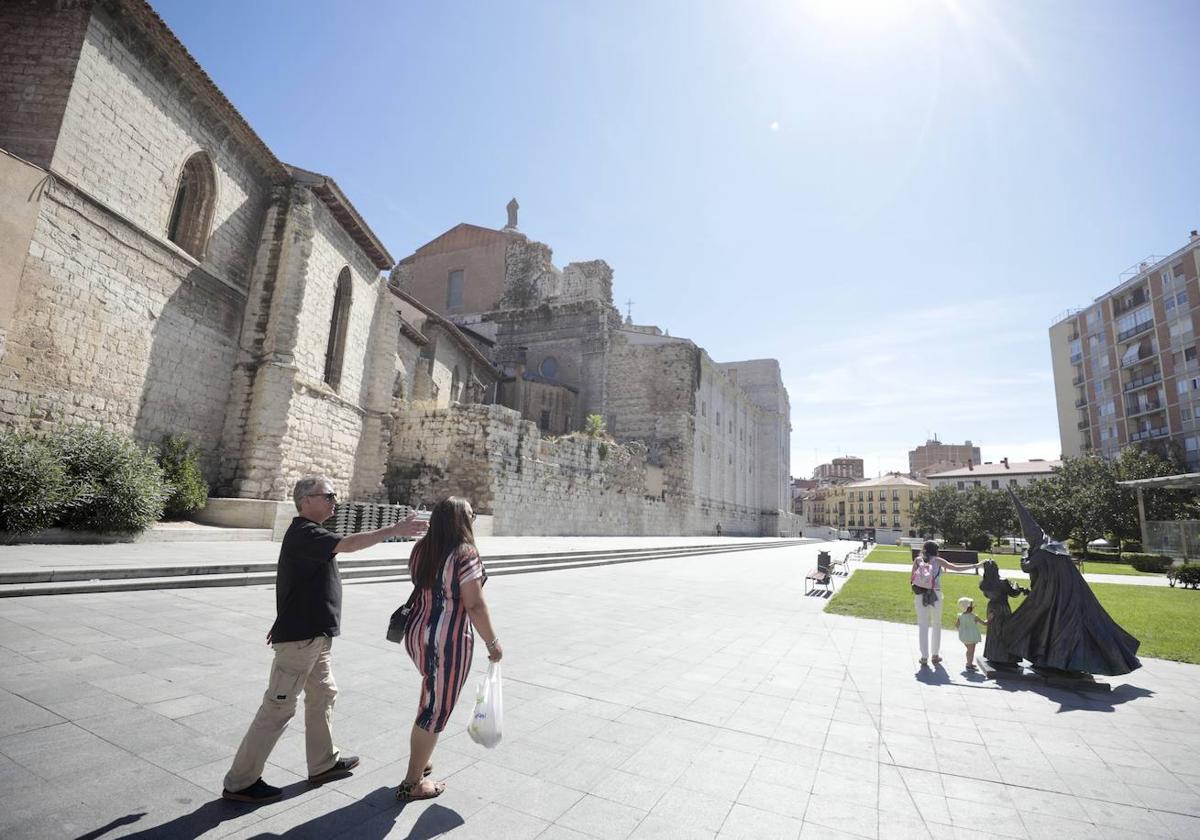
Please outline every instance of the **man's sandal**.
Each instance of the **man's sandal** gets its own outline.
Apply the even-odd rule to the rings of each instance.
[[[432,773],[433,767],[432,763],[430,761],[425,767],[423,771],[423,777],[427,777]]]
[[[406,802],[425,800],[435,798],[445,792],[446,786],[444,782],[435,783],[432,792],[422,793],[418,793],[417,789],[420,784],[419,780],[418,782],[402,782],[399,786],[396,795],[397,801]]]

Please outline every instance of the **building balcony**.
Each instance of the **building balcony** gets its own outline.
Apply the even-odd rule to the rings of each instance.
[[[1149,301],[1149,294],[1144,286],[1135,290],[1123,298],[1113,299],[1113,305],[1114,317],[1118,317],[1123,314],[1139,307],[1145,304]]]
[[[1129,419],[1158,412],[1166,411],[1166,403],[1155,403],[1144,405],[1125,405],[1125,418]]]
[[[1139,441],[1163,437],[1169,434],[1169,430],[1167,426],[1162,426],[1135,433],[1130,436],[1130,442],[1139,442]]]
[[[1082,384],[1085,380],[1084,374],[1078,374],[1073,378],[1071,382],[1072,386],[1078,386]]]
[[[1082,360],[1082,352],[1078,352],[1080,353],[1075,353],[1070,356],[1070,360],[1071,364],[1079,364]]]
[[[1123,357],[1120,366],[1122,370],[1136,365],[1148,359],[1154,358],[1157,354],[1154,350],[1146,350],[1141,352],[1134,358],[1126,360]]]
[[[1153,328],[1154,320],[1145,321],[1118,334],[1117,338],[1118,342],[1124,342]]]
[[[1077,429],[1082,430],[1090,428],[1090,419],[1085,419],[1077,422]]]
[[[1087,405],[1088,400],[1084,397],[1076,398],[1075,404],[1075,408],[1081,408]]]
[[[1068,337],[1068,341],[1074,341],[1079,340],[1080,336],[1079,331],[1073,331]]]
[[[1159,382],[1163,379],[1160,372],[1156,372],[1135,378],[1124,384],[1123,391],[1128,392],[1140,389]]]

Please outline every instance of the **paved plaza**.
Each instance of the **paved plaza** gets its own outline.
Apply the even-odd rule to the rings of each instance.
[[[804,597],[803,580],[820,544],[493,578],[485,590],[505,649],[505,736],[499,748],[487,751],[467,739],[468,691],[434,756],[434,777],[449,784],[439,799],[400,807],[392,797],[403,771],[418,689],[414,669],[400,648],[382,638],[388,614],[408,593],[407,583],[346,585],[342,636],[333,644],[339,695],[335,731],[342,748],[363,757],[355,776],[315,789],[306,785],[301,713],[273,753],[265,779],[286,789],[283,801],[258,808],[220,801],[221,779],[263,693],[271,654],[262,639],[275,614],[272,587],[172,590],[4,599],[0,605],[0,831],[4,838],[226,837],[399,838],[834,838],[1193,838],[1200,835],[1200,667],[1155,660],[1115,684],[1113,693],[1084,695],[1045,689],[1006,690],[961,670],[961,644],[945,634],[946,670],[918,670],[913,627],[823,614],[823,597]],[[472,685],[487,662],[478,655]],[[910,598],[900,578],[896,598]]]

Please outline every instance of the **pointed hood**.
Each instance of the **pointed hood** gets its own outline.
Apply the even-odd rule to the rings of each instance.
[[[1028,543],[1030,553],[1040,548],[1047,537],[1044,532],[1010,487],[1008,491],[1017,510],[1023,535]]]

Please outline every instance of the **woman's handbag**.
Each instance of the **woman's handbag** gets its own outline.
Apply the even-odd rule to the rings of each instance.
[[[386,635],[387,640],[400,644],[405,644],[406,629],[408,618],[415,605],[418,590],[415,586],[413,591],[406,602],[391,615]]]
[[[503,709],[501,678],[501,667],[499,662],[490,662],[487,673],[478,686],[476,700],[468,730],[469,737],[474,741],[489,749],[493,748],[500,743],[502,737],[501,733]]]

